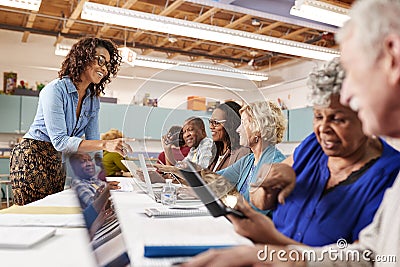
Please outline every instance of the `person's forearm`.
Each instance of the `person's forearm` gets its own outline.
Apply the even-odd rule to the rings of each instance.
[[[171,146],[166,145],[165,147],[164,145],[164,150],[166,162],[170,162],[171,165],[175,165],[177,161],[175,160],[172,150]]]
[[[89,152],[101,150],[105,150],[106,145],[106,141],[104,140],[82,140],[78,148],[78,152]]]
[[[268,242],[264,242],[273,245],[283,246],[296,245],[305,245],[303,244],[298,242],[288,237],[276,230],[276,232],[270,240],[265,240]]]

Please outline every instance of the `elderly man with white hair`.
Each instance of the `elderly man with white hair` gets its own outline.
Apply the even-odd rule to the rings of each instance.
[[[358,116],[362,120],[364,133],[396,137],[400,137],[400,0],[360,0],[355,3],[350,12],[351,18],[339,32],[338,39],[341,44],[341,60],[347,75],[341,94],[341,102],[348,105],[358,112]],[[340,243],[318,248],[314,247],[294,246],[283,247],[259,245],[253,246],[242,246],[231,249],[207,252],[182,266],[252,266],[256,265],[295,266],[399,266],[400,262],[400,174],[391,188],[386,191],[383,201],[371,224],[361,231],[358,242],[350,245]]]

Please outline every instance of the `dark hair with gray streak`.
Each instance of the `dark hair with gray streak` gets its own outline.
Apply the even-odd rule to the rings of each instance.
[[[307,82],[310,92],[308,96],[308,100],[314,105],[323,106],[329,106],[331,96],[335,94],[340,94],[340,93],[345,76],[345,72],[340,63],[339,57],[334,59],[326,63],[322,68],[315,70],[310,74]]]

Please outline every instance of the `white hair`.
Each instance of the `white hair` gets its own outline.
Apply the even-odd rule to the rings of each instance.
[[[322,68],[316,69],[310,73],[308,79],[307,84],[310,90],[308,97],[308,99],[313,105],[324,106],[329,106],[331,98],[331,96],[335,94],[339,95],[340,93],[345,76],[345,72],[340,63],[339,57],[334,59],[326,63]]]
[[[377,60],[382,50],[383,41],[386,36],[393,33],[400,35],[400,0],[358,0],[352,7],[349,14],[351,18],[337,34],[336,38],[339,43],[350,35],[353,34],[362,48],[366,51],[372,65]],[[355,24],[357,31],[353,32]]]
[[[250,129],[254,134],[258,132],[263,140],[268,142],[272,144],[276,144],[282,142],[284,134],[286,127],[286,119],[282,111],[278,105],[274,102],[270,100],[260,101],[247,104],[242,107],[239,111],[241,115],[244,111],[249,115],[250,119]]]

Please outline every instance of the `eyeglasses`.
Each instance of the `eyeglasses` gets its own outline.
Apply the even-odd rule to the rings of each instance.
[[[103,67],[105,65],[108,71],[111,69],[112,65],[111,63],[106,61],[106,58],[102,55],[96,55],[95,57],[97,60],[98,65],[101,67]]]
[[[214,127],[220,126],[221,124],[226,122],[226,120],[220,120],[210,119],[208,120],[210,125]]]

